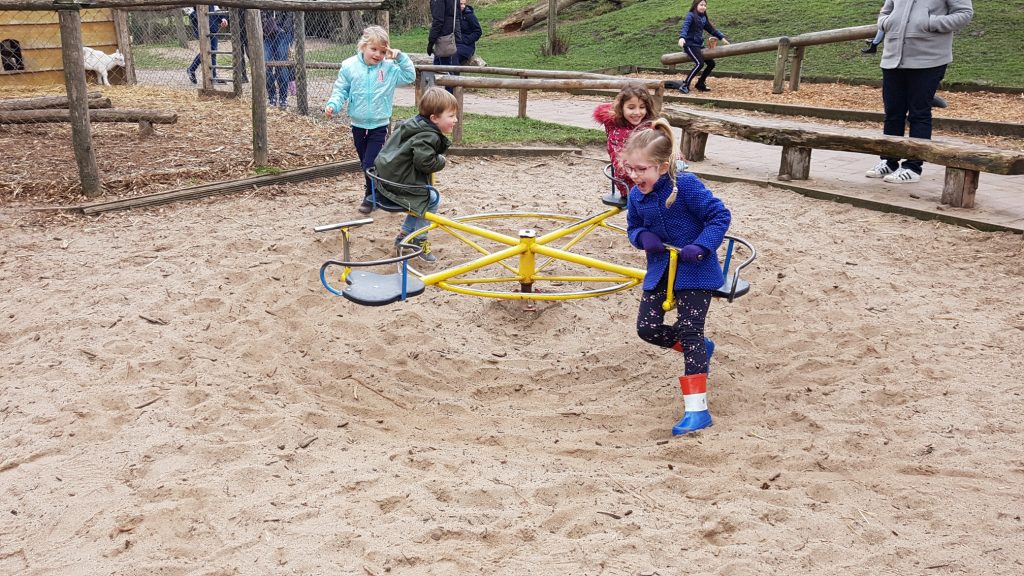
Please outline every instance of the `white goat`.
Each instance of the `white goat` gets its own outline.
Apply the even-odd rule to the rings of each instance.
[[[83,47],[84,66],[86,70],[91,70],[95,72],[101,85],[109,85],[108,72],[116,66],[125,66],[125,60],[123,55],[118,50],[109,55],[99,50],[87,47]]]

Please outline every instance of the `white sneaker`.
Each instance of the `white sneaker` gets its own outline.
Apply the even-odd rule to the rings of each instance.
[[[887,183],[914,183],[920,180],[920,174],[905,168],[900,168],[891,174],[887,175],[882,180]]]
[[[874,167],[865,173],[866,177],[871,178],[882,178],[894,173],[894,169],[891,168],[886,160],[882,160]]]

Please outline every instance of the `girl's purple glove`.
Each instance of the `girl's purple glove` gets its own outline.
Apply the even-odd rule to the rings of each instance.
[[[684,262],[696,263],[705,259],[709,252],[706,248],[695,244],[689,244],[680,249],[680,259]]]
[[[644,231],[639,234],[638,239],[643,249],[644,250],[649,253],[662,253],[666,250],[663,242],[657,235],[649,231]]]

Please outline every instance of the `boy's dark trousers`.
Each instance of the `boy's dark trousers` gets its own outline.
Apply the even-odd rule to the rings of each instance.
[[[388,125],[383,126],[371,129],[352,127],[353,138],[364,175],[367,170],[372,167],[388,135]],[[365,176],[365,189],[364,202],[371,202],[371,182],[369,177]]]

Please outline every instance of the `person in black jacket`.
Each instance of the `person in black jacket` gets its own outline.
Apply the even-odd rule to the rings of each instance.
[[[459,20],[461,36],[457,41],[457,56],[459,65],[467,65],[475,53],[475,45],[482,35],[482,29],[472,7],[467,5],[466,0],[459,0],[460,9]]]
[[[456,26],[455,13],[457,0],[430,0],[431,26],[428,37],[427,54],[435,56],[432,62],[436,65],[458,65],[457,55],[443,57],[434,55],[434,44],[442,36],[455,33],[457,42],[460,32]]]

